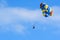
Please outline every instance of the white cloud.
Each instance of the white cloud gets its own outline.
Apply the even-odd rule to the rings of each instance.
[[[54,10],[54,15],[50,17],[46,18],[44,16],[42,16],[41,10],[37,9],[36,10],[29,10],[29,9],[25,9],[25,8],[18,8],[18,7],[17,8],[10,8],[8,7],[8,8],[0,8],[0,24],[3,30],[6,30],[6,31],[14,31],[18,33],[21,33],[24,34],[27,31],[26,26],[24,25],[22,23],[26,22],[27,23],[29,22],[29,23],[39,22],[40,24],[43,24],[44,27],[43,30],[46,30],[48,26],[47,25],[49,25],[49,26],[53,26],[54,28],[57,28],[58,27],[58,29],[60,29],[59,27],[60,27],[60,14],[59,15],[60,11],[59,10],[60,8],[59,7],[53,7],[53,10]],[[3,26],[3,25],[6,25],[6,26]],[[19,23],[20,21],[21,23]],[[9,27],[8,25],[10,25]],[[45,25],[46,24],[46,25]],[[7,26],[7,27],[6,26]],[[13,29],[13,30],[12,30]]]
[[[1,8],[0,11],[0,32],[6,32],[10,31],[21,34],[25,34],[28,33],[29,35],[28,29],[26,28],[29,28],[22,24],[23,23],[27,22],[25,23],[31,22],[32,23],[38,20],[39,15],[40,17],[40,12],[39,14],[40,10],[31,10],[20,8]],[[22,23],[19,23],[20,22]],[[3,25],[4,25],[4,26],[3,27]]]
[[[15,28],[12,29],[18,33],[25,34],[26,32],[26,27],[22,26],[24,25],[18,25],[18,23],[15,27]]]

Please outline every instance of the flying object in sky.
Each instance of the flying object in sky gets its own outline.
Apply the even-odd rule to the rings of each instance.
[[[35,29],[35,26],[33,26],[33,29]]]
[[[42,11],[43,16],[48,17],[48,16],[52,16],[53,12],[53,11],[48,5],[44,3],[40,3],[40,8]]]

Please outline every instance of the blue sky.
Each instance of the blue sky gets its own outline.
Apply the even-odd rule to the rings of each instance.
[[[60,40],[60,13],[59,15],[60,11],[59,12],[60,9],[60,1],[58,0],[0,0],[0,40]],[[46,18],[42,16],[41,9],[40,11],[39,5],[42,1],[43,2],[47,4],[52,8],[53,8],[54,12],[54,15],[51,17]],[[33,24],[36,28],[34,29],[32,29]]]
[[[39,4],[42,2],[46,3],[50,6],[60,6],[60,3],[59,2],[60,0],[11,0],[7,0],[7,4],[8,3],[10,7],[21,7],[34,9],[39,9]]]

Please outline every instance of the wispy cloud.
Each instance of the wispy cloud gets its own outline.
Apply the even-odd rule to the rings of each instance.
[[[16,8],[15,7],[14,8],[6,7],[6,8],[3,8],[7,5],[6,3],[4,0],[1,0],[0,5],[1,7],[0,7],[0,31],[4,30],[3,31],[13,31],[18,33],[21,33],[23,34],[28,31],[28,29],[27,30],[25,25],[23,25],[23,23],[27,23],[27,26],[28,26],[28,21],[29,23],[34,23],[34,22],[37,22],[40,23],[39,27],[41,24],[43,25],[43,29],[42,30],[49,30],[50,29],[51,30],[51,29],[54,30],[55,29],[58,30],[59,32],[60,30],[58,30],[58,29],[60,29],[60,14],[59,13],[60,13],[59,9],[60,10],[60,8],[56,6],[52,7],[54,12],[53,16],[46,18],[44,16],[43,17],[40,9],[36,9],[36,10],[29,10],[29,9],[25,9],[25,8],[19,8],[19,7],[16,7]],[[41,28],[39,29],[40,30]],[[2,6],[2,5],[4,5]],[[3,26],[3,25],[5,25]],[[51,26],[51,27],[50,27]],[[48,27],[49,27],[49,28]],[[53,29],[52,28],[53,28]],[[57,28],[57,29],[56,29]]]
[[[24,33],[24,31],[22,30],[24,30],[28,31],[26,30],[24,25],[21,26],[21,23],[28,22],[32,23],[30,22],[34,23],[32,22],[40,22],[40,24],[43,23],[43,26],[44,24],[46,28],[47,26],[45,24],[49,25],[50,26],[58,27],[59,29],[60,23],[60,18],[59,14],[60,10],[59,12],[59,7],[54,7],[54,14],[53,16],[46,18],[43,16],[42,15],[41,10],[37,9],[38,10],[31,10],[23,8],[4,8],[0,9],[0,24],[2,28],[2,25],[9,25],[9,24],[11,25],[9,26],[7,27],[13,28],[11,27],[10,27],[12,25],[14,25],[14,26],[14,30],[18,32],[20,32]],[[21,22],[20,25],[20,27],[19,25],[17,26],[13,24],[15,24],[19,23],[19,22]],[[58,10],[58,12],[56,11],[55,10]],[[55,9],[55,8],[56,8],[57,9]],[[5,27],[5,29],[6,29],[6,28]],[[10,30],[11,30],[12,29],[10,29]],[[46,29],[45,28],[45,30],[46,30]],[[23,32],[22,32],[22,31],[23,31]]]

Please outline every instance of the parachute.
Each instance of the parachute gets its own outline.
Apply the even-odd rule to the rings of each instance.
[[[51,10],[51,9],[47,4],[43,3],[41,3],[40,6],[40,8],[42,11],[43,16],[48,17],[48,16],[52,16],[53,12],[53,10]]]

